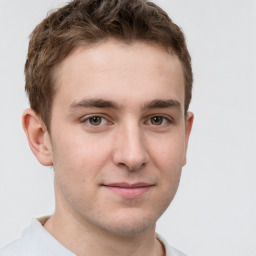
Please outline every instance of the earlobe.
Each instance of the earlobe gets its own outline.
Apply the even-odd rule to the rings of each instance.
[[[37,159],[42,165],[49,166],[53,165],[52,156],[52,151],[49,134],[47,130],[45,125],[39,116],[31,109],[26,109],[23,114],[22,118],[22,122],[23,128],[26,134],[28,141],[30,147]]]
[[[192,112],[188,112],[187,114],[185,126],[185,155],[183,165],[183,167],[186,163],[186,158],[188,143],[190,135],[191,132],[194,119],[194,114]]]

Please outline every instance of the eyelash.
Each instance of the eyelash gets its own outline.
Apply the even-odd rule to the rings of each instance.
[[[107,124],[107,122],[112,123],[108,121],[107,118],[106,118],[101,115],[90,115],[92,116],[88,116],[80,121],[82,122],[80,123],[87,123],[88,126],[91,126],[96,128],[97,127],[101,126],[102,124],[102,120],[105,120],[106,122]],[[98,125],[94,125],[90,123],[90,120],[94,118],[100,118],[101,120],[100,124]]]
[[[107,123],[111,124],[113,122],[107,121],[109,120],[105,117],[99,114],[100,115],[93,115],[87,116],[87,117],[82,119],[80,122],[83,123],[87,124],[89,126],[96,128],[98,128]],[[164,116],[165,115],[153,115],[148,117],[147,117],[145,122],[143,123],[147,124],[147,123],[152,121],[153,118],[162,118],[162,120],[161,124],[154,124],[150,123],[150,125],[157,127],[159,127],[166,126],[166,125],[174,123],[174,120],[172,118]],[[94,125],[89,121],[93,118],[100,118],[101,120],[99,124],[98,125]],[[105,123],[103,125],[102,123],[104,119]]]
[[[162,123],[157,125],[158,124],[154,124],[150,123],[154,126],[159,126],[159,127],[167,125],[173,123],[173,119],[172,119],[169,117],[168,117],[161,115],[152,115],[154,116],[150,116],[147,120],[146,123],[152,121],[153,118],[160,118],[162,119]]]

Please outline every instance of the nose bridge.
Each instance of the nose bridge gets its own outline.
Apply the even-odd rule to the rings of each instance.
[[[145,165],[148,160],[148,156],[146,148],[145,139],[143,135],[143,132],[138,122],[134,120],[129,120],[129,121],[121,125],[118,130],[118,134],[117,139],[115,142],[114,163],[120,166],[126,166],[130,170],[136,170],[140,168]]]

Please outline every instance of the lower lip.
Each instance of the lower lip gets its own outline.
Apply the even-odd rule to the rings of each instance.
[[[147,192],[148,192],[151,187],[152,186],[138,187],[134,187],[136,188],[130,187],[132,188],[122,187],[118,187],[106,186],[104,187],[110,190],[116,194],[117,194],[125,198],[138,198],[142,196]]]

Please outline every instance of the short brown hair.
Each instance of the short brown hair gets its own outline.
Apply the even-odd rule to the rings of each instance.
[[[29,98],[31,108],[41,117],[48,130],[50,129],[51,110],[55,92],[54,84],[52,77],[53,68],[59,63],[76,47],[83,44],[93,44],[102,41],[107,38],[113,38],[130,43],[135,40],[151,42],[171,51],[178,56],[183,66],[185,82],[185,113],[187,112],[191,99],[191,94],[193,78],[191,64],[191,60],[182,31],[168,16],[162,9],[152,2],[145,0],[74,0],[63,7],[53,12],[38,25],[31,34],[25,70],[26,83],[25,88]]]

